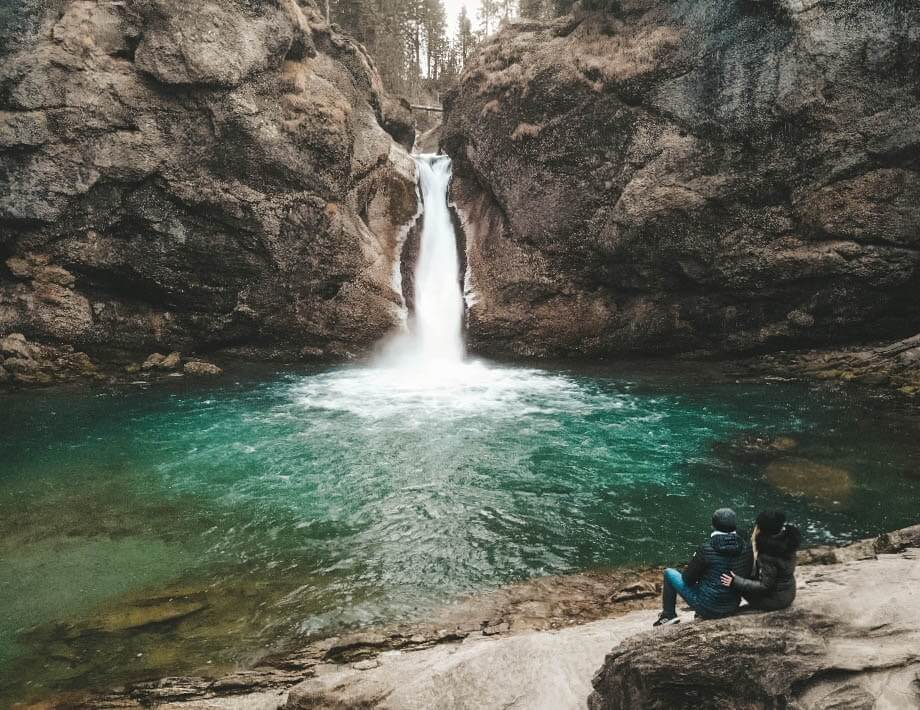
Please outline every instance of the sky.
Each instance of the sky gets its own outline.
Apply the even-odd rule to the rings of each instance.
[[[447,25],[448,35],[452,38],[456,31],[458,19],[461,8],[465,5],[467,9],[467,13],[471,20],[474,31],[477,26],[477,14],[479,6],[479,0],[444,0],[447,17]]]

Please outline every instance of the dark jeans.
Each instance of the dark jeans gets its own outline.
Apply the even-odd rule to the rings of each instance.
[[[695,588],[686,584],[683,580],[680,572],[670,567],[664,570],[662,590],[662,604],[663,612],[668,616],[676,616],[676,600],[678,594],[687,602],[692,609],[699,612],[698,594]]]

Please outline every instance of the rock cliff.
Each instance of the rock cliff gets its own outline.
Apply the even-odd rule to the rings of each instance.
[[[548,23],[518,22],[502,30],[478,52],[446,99],[441,144],[455,160],[453,196],[465,226],[471,280],[469,331],[473,346],[483,352],[595,356],[631,351],[724,353],[902,338],[916,334],[920,305],[914,295],[920,282],[920,16],[920,5],[906,0],[738,0],[620,0],[605,14],[580,13]]]
[[[115,349],[146,353],[156,350],[203,351],[234,347],[250,354],[341,357],[364,349],[400,320],[403,303],[393,276],[402,230],[416,215],[414,166],[400,144],[411,145],[414,135],[409,109],[388,96],[365,49],[326,24],[311,0],[234,0],[187,2],[176,0],[26,0],[2,11],[0,24],[0,334],[21,333],[31,340],[96,352]]]

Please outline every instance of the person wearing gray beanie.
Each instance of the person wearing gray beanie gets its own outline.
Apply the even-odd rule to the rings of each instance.
[[[721,581],[722,575],[735,573],[742,577],[747,577],[753,563],[750,545],[737,533],[737,516],[731,508],[720,508],[714,512],[711,520],[712,530],[708,539],[700,545],[683,572],[670,568],[665,569],[662,587],[662,611],[654,625],[659,626],[677,623],[676,601],[679,594],[698,615],[705,619],[720,618],[734,613],[739,606],[741,597],[737,589],[723,585]]]
[[[731,533],[736,531],[737,527],[737,518],[735,512],[729,508],[720,508],[714,512],[712,519],[712,526],[715,531],[726,533]]]

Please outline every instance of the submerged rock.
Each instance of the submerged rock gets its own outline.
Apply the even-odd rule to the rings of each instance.
[[[846,3],[730,0],[714,3],[632,0],[607,4],[607,14],[582,12],[549,22],[513,22],[487,41],[467,64],[456,88],[446,94],[441,144],[454,159],[453,197],[465,227],[471,288],[468,336],[479,351],[533,355],[602,355],[625,352],[738,352],[899,338],[915,333],[920,319],[920,165],[917,92],[907,90],[920,80],[920,4],[853,0]]]
[[[850,472],[844,469],[801,458],[785,458],[773,462],[766,468],[766,479],[769,483],[785,493],[796,496],[803,496],[825,503],[842,503],[848,500],[853,491],[854,483]]]
[[[311,0],[192,2],[169,0],[53,3],[25,0],[7,8],[0,49],[0,245],[7,267],[0,269],[0,333],[20,331],[37,341],[140,352],[173,347],[189,351],[233,345],[254,354],[288,357],[311,345],[326,353],[362,351],[401,320],[402,297],[393,286],[399,231],[416,213],[414,165],[403,150],[414,138],[410,111],[383,91],[379,76],[364,49],[327,23]]]
[[[152,601],[108,612],[92,618],[72,629],[69,635],[76,636],[88,633],[115,633],[160,624],[175,623],[207,608],[207,603],[199,599],[165,599]]]

